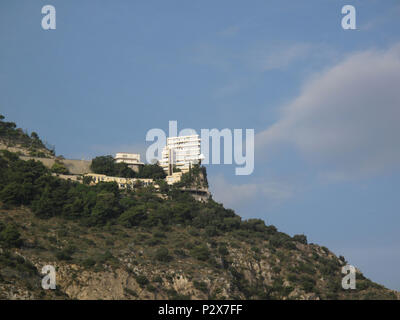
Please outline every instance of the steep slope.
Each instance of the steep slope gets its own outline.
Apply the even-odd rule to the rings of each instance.
[[[220,232],[189,226],[126,227],[115,225],[88,227],[77,222],[58,217],[44,220],[36,217],[28,208],[1,210],[0,215],[2,223],[16,225],[23,243],[17,248],[1,249],[0,262],[4,264],[5,252],[10,252],[20,259],[7,269],[1,266],[0,297],[18,299],[66,298],[77,299],[271,299],[396,299],[396,293],[372,282],[357,272],[357,290],[345,290],[341,288],[341,267],[345,262],[327,249],[313,244],[305,244],[303,238],[299,241],[277,232],[270,226],[267,233],[256,231],[263,226],[258,222],[249,222],[247,230]],[[38,272],[43,266],[50,264],[57,268],[57,294],[49,290],[40,289],[40,277]],[[24,268],[33,274],[24,273]]]
[[[19,155],[36,157],[49,158],[53,158],[55,154],[54,151],[54,147],[51,146],[47,147],[45,143],[41,140],[36,132],[32,132],[30,135],[25,131],[20,128],[17,128],[17,126],[14,122],[10,122],[4,121],[5,117],[0,114],[0,150],[6,150],[18,153]]]

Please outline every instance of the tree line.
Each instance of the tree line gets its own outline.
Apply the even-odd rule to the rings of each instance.
[[[32,160],[24,161],[20,159],[17,154],[4,150],[0,154],[0,197],[3,207],[8,208],[23,205],[30,207],[35,215],[44,219],[59,216],[69,219],[76,219],[87,225],[101,225],[118,223],[127,227],[140,226],[149,227],[161,225],[189,225],[199,228],[206,228],[210,236],[222,232],[239,229],[248,231],[272,234],[277,232],[274,226],[265,226],[265,222],[257,218],[244,221],[232,210],[226,208],[211,199],[205,203],[194,200],[189,193],[182,191],[179,187],[162,184],[161,191],[166,197],[160,198],[153,186],[139,187],[133,190],[121,190],[115,182],[103,182],[92,185],[60,179],[51,175],[51,171],[40,162]]]
[[[91,170],[95,173],[100,174],[104,174],[108,176],[122,177],[127,178],[145,178],[157,180],[160,179],[165,179],[166,175],[163,169],[157,164],[147,164],[141,165],[138,172],[136,172],[129,167],[126,163],[116,163],[114,159],[110,154],[105,156],[99,156],[93,159],[91,165]]]

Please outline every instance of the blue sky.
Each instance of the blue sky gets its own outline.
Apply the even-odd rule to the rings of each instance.
[[[252,128],[256,131],[255,170],[251,176],[235,176],[234,165],[207,165],[213,196],[245,218],[260,217],[289,234],[307,234],[309,241],[326,246],[359,268],[370,278],[391,288],[400,290],[399,180],[400,148],[399,142],[400,72],[400,3],[394,0],[330,1],[160,1],[20,1],[2,0],[0,6],[0,112],[23,128],[37,131],[43,139],[56,146],[56,152],[70,158],[89,158],[118,151],[144,152],[146,131],[153,128],[168,129],[168,120],[177,120],[179,129],[224,128]],[[341,25],[341,7],[347,4],[353,4],[357,11],[357,30],[342,30]],[[48,3],[56,7],[57,30],[45,31],[41,28],[41,8]]]

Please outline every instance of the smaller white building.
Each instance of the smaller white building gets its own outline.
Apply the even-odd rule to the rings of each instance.
[[[116,163],[125,163],[132,169],[137,172],[139,171],[139,167],[145,164],[140,161],[140,154],[128,153],[116,153],[115,160]]]

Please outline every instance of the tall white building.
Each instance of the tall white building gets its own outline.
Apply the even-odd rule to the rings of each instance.
[[[160,161],[160,166],[170,175],[172,174],[174,166],[179,169],[183,172],[187,172],[191,165],[199,163],[202,159],[201,150],[201,140],[198,135],[191,135],[185,136],[171,137],[167,138],[167,144],[164,148],[162,152],[162,158]]]

